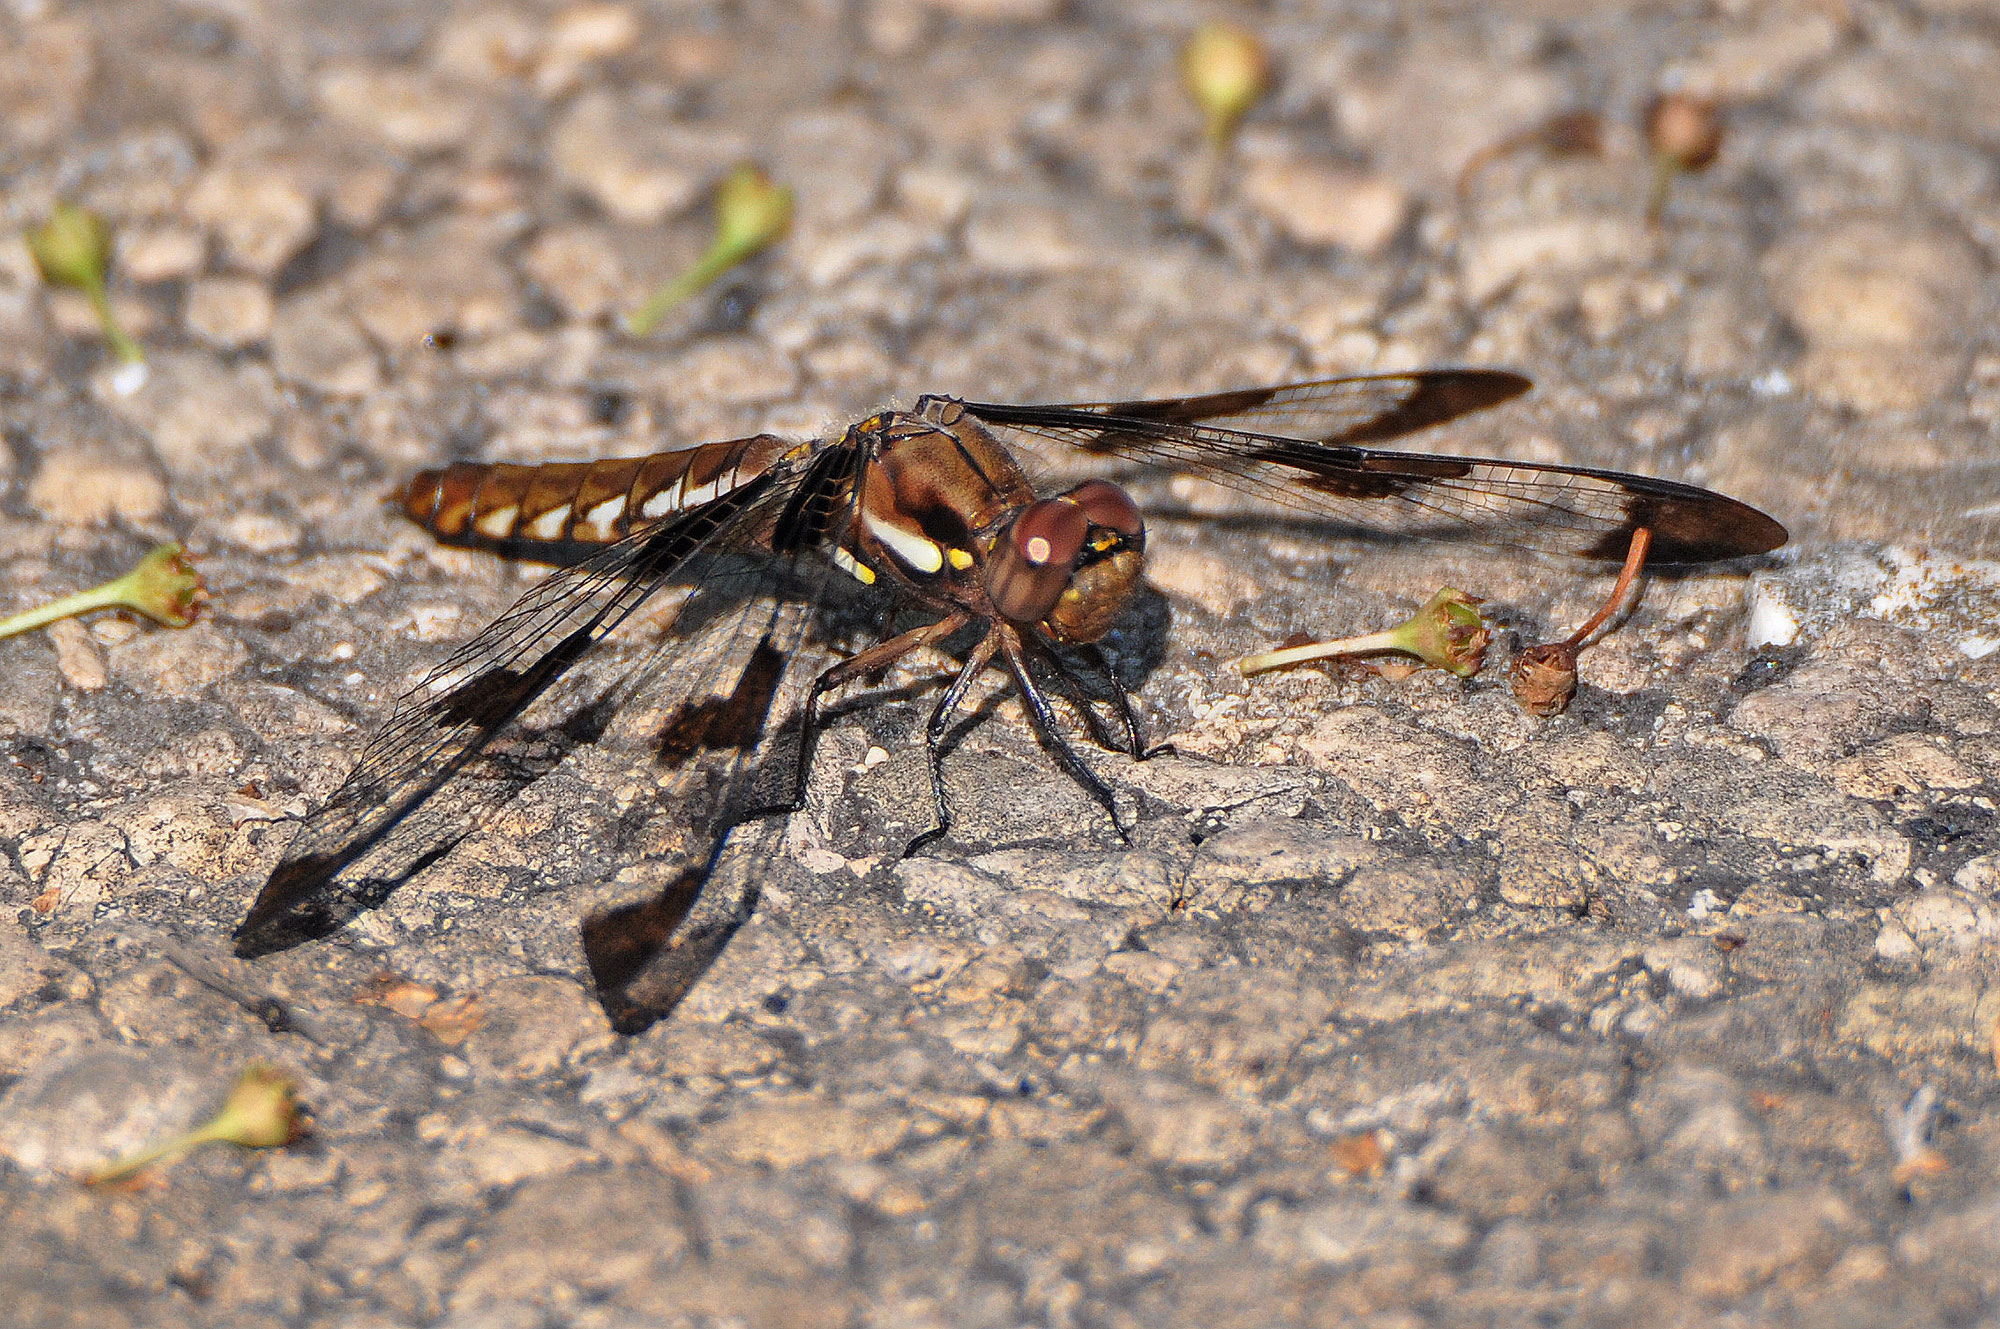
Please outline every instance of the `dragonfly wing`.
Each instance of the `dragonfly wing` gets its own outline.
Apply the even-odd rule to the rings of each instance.
[[[626,672],[590,697],[567,697],[561,722],[524,735],[518,723],[593,647],[663,589],[685,603],[695,588],[674,583],[695,565],[743,546],[785,492],[775,471],[674,521],[644,530],[548,577],[402,697],[341,787],[307,819],[236,933],[240,951],[266,950],[288,918],[343,878],[374,892],[427,864],[469,830],[479,816],[560,759],[617,705]]]
[[[982,420],[1071,445],[1088,452],[1129,458],[1163,470],[1199,476],[1279,506],[1402,538],[1476,541],[1609,561],[1621,560],[1640,525],[1653,530],[1653,562],[1700,563],[1767,552],[1785,542],[1784,527],[1749,505],[1695,486],[1601,469],[1388,451],[1360,444],[1392,438],[1519,395],[1527,380],[1497,371],[1463,370],[1333,380],[1167,401],[1047,407],[967,403],[965,410]]]

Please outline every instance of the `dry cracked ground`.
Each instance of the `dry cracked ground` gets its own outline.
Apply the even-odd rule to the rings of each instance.
[[[1690,4],[910,0],[308,5],[295,0],[7,0],[0,25],[0,609],[108,577],[157,538],[186,539],[215,591],[209,615],[187,632],[104,618],[0,643],[0,1319],[27,1326],[1992,1324],[2000,1288],[2000,780],[2000,338],[2000,12],[1977,0]],[[1280,639],[1384,626],[1448,582],[1485,597],[1503,644],[1579,622],[1608,579],[1513,551],[1402,548],[1207,508],[1212,493],[1152,485],[1152,591],[1113,639],[1163,756],[1089,758],[1117,793],[1129,843],[1037,746],[997,682],[945,762],[960,823],[918,857],[896,852],[928,819],[920,737],[943,657],[920,659],[844,705],[814,768],[809,809],[741,837],[757,908],[677,1013],[639,1036],[614,1035],[581,976],[578,902],[624,869],[616,830],[652,805],[611,744],[585,746],[432,868],[330,938],[241,962],[226,939],[305,809],[331,789],[401,687],[508,603],[535,573],[437,548],[378,501],[413,470],[445,460],[601,457],[760,431],[812,433],[927,390],[1001,401],[1124,398],[1432,363],[1504,364],[1538,379],[1533,397],[1443,432],[1443,447],[1691,478],[1779,514],[1794,543],[1758,564],[1651,582],[1641,609],[1594,651],[1570,714],[1534,722],[1513,707],[1501,648],[1473,681],[1316,668],[1245,684],[1227,661]],[[705,244],[712,183],[743,159],[797,188],[794,234],[641,343],[613,320]],[[78,1172],[205,1115],[253,1060],[297,1077],[314,1126],[288,1150],[205,1152],[123,1189],[84,1190]],[[62,198],[88,203],[117,228],[116,309],[151,352],[151,381],[121,397],[83,301],[42,289],[18,233]],[[1275,53],[1274,85],[1217,171],[1174,72],[1179,43],[1218,13],[1252,26]],[[1663,86],[1713,93],[1727,104],[1724,150],[1648,227],[1638,107]],[[1597,152],[1564,152],[1534,128],[1578,108],[1603,115]]]

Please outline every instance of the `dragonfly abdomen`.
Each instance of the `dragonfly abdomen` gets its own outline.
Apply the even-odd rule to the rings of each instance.
[[[406,515],[445,544],[531,553],[540,546],[555,549],[602,545],[709,503],[764,473],[791,445],[770,434],[640,457],[583,463],[461,463],[421,472],[412,479],[399,500]]]

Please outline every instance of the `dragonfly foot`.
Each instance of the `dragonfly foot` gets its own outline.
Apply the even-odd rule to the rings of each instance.
[[[912,858],[944,836],[948,827],[939,825],[925,831],[909,840],[901,851],[900,858],[906,860]]]

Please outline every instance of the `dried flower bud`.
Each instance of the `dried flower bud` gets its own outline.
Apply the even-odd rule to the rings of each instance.
[[[1466,678],[1477,672],[1490,635],[1477,609],[1478,600],[1452,588],[1441,588],[1426,604],[1400,626],[1381,632],[1329,642],[1298,645],[1237,660],[1239,671],[1246,675],[1329,657],[1394,652],[1417,656],[1426,664]]]
[[[301,1139],[306,1129],[305,1116],[298,1102],[296,1083],[286,1074],[261,1064],[253,1064],[243,1071],[220,1111],[206,1123],[185,1134],[156,1144],[93,1172],[86,1179],[88,1184],[99,1185],[128,1177],[154,1163],[180,1155],[207,1143],[228,1143],[244,1148],[280,1148]]]
[[[1653,174],[1646,212],[1649,221],[1657,222],[1663,213],[1667,194],[1676,175],[1704,169],[1716,159],[1723,138],[1718,104],[1711,99],[1678,92],[1657,96],[1645,111],[1645,134],[1653,155]]]
[[[1510,672],[1510,683],[1520,705],[1530,714],[1544,719],[1564,712],[1577,688],[1578,656],[1585,643],[1624,606],[1644,567],[1652,542],[1652,530],[1647,526],[1633,528],[1628,551],[1617,580],[1602,606],[1564,641],[1529,646],[1520,651]]]
[[[1182,48],[1180,65],[1183,81],[1205,117],[1208,142],[1219,148],[1228,141],[1240,119],[1268,90],[1270,69],[1267,51],[1255,36],[1232,24],[1218,20],[1202,26]]]
[[[1442,588],[1403,626],[1409,635],[1409,644],[1402,648],[1433,666],[1461,677],[1470,677],[1478,671],[1489,636],[1474,598],[1452,588]]]
[[[775,185],[765,173],[749,163],[736,166],[718,187],[715,208],[717,231],[715,247],[730,255],[730,262],[739,262],[781,238],[790,227],[795,201],[793,189]]]
[[[1552,717],[1564,712],[1575,693],[1578,681],[1577,646],[1570,642],[1558,642],[1526,647],[1518,654],[1510,672],[1510,684],[1519,704],[1530,714],[1540,718]]]
[[[106,340],[122,367],[114,382],[122,396],[131,394],[145,383],[142,351],[117,323],[109,301],[106,283],[112,244],[111,228],[97,213],[71,204],[59,203],[45,224],[26,233],[25,238],[42,278],[51,285],[73,288],[84,293],[97,317]]]
[[[1647,143],[1656,155],[1669,159],[1679,171],[1699,171],[1712,164],[1719,152],[1723,136],[1719,105],[1715,100],[1682,92],[1658,95],[1646,108],[1644,124]]]
[[[222,1109],[207,1127],[208,1139],[249,1148],[278,1148],[294,1142],[305,1133],[304,1117],[298,1101],[296,1083],[283,1073],[263,1064],[253,1064],[244,1071]]]
[[[46,223],[26,233],[25,238],[44,282],[87,292],[104,286],[111,255],[112,237],[109,225],[95,212],[72,204],[58,203]]]
[[[134,568],[118,578],[0,621],[0,639],[40,627],[52,622],[103,609],[120,608],[132,609],[167,627],[183,628],[193,624],[208,596],[203,578],[194,568],[181,544],[169,543],[155,547]]]
[[[152,549],[131,572],[109,585],[123,587],[123,603],[164,626],[178,628],[190,626],[198,616],[200,607],[209,599],[204,580],[195,569],[183,546],[168,542]]]

